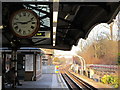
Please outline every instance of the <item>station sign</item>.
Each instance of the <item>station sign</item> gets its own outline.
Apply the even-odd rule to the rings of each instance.
[[[38,31],[32,38],[36,39],[41,38],[50,38],[50,34],[51,36],[50,31]]]

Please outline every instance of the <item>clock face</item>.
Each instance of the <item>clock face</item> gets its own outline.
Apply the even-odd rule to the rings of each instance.
[[[38,31],[39,25],[39,21],[36,14],[30,10],[22,9],[24,10],[21,10],[17,12],[12,16],[11,21],[10,19],[12,29],[15,34],[20,37],[28,37],[32,36]]]

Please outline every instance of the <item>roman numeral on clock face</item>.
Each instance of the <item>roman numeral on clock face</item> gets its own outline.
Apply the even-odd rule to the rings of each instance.
[[[32,22],[32,24],[35,24],[35,22]]]
[[[23,16],[26,16],[26,12],[23,12]]]
[[[13,27],[15,28],[16,31],[18,28],[18,26]]]
[[[32,26],[30,27],[33,29],[36,27]]]
[[[17,16],[22,17],[21,13]]]
[[[30,32],[31,32],[31,30],[27,30]]]
[[[21,33],[21,29],[18,29],[17,32]]]
[[[17,23],[12,24],[15,26],[17,26]]]
[[[24,32],[23,30],[23,34],[26,34],[25,30]]]
[[[28,18],[30,15],[30,13],[28,13]]]
[[[18,20],[18,18],[15,18],[15,20]]]
[[[33,20],[35,18],[33,17],[30,19]]]

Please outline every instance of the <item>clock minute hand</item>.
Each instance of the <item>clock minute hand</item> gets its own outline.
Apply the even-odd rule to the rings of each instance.
[[[30,20],[25,23],[28,23],[34,20],[33,19],[32,17],[31,20]]]
[[[33,20],[30,20],[26,22],[26,24],[32,21]]]
[[[34,17],[32,17],[31,20],[30,20],[25,23],[28,23],[32,21],[33,21]]]

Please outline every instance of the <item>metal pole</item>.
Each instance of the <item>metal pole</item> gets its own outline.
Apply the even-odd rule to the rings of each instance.
[[[15,67],[15,70],[17,70],[17,50],[12,50],[12,67]]]
[[[80,56],[76,54],[76,55],[79,59],[81,62],[81,75],[83,75],[83,70],[84,66],[83,61],[82,61]]]
[[[81,73],[83,76],[83,70],[86,70],[86,64],[84,59],[80,56],[76,54],[77,58],[78,56],[81,62]]]
[[[12,67],[15,67],[15,71],[17,71],[17,49],[13,49],[12,52]],[[14,79],[14,86],[13,86],[15,89],[15,85],[16,81],[15,83],[15,77]],[[15,73],[16,75],[17,77],[17,72]]]

